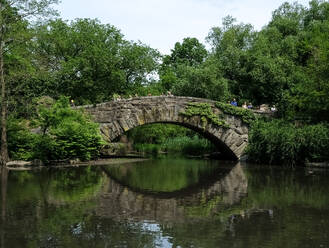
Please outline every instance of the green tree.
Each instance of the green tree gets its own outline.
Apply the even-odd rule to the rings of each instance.
[[[208,53],[204,45],[195,38],[185,38],[182,43],[177,42],[172,50],[170,55],[164,56],[160,71],[160,83],[165,90],[171,90],[175,95],[199,97],[204,98],[210,98],[216,100],[223,100],[227,99],[228,91],[227,84],[227,80],[224,79],[221,74],[217,73],[217,69],[212,60],[208,58]]]
[[[295,86],[291,95],[291,102],[295,107],[299,115],[303,118],[309,118],[312,122],[329,121],[329,101],[328,97],[329,93],[329,42],[328,38],[329,28],[329,3],[322,1],[310,1],[310,7],[306,12],[304,18],[304,30],[299,34],[301,55],[301,59],[300,59],[304,74],[304,80],[300,80],[298,84]]]
[[[199,42],[197,38],[184,38],[182,43],[176,42],[174,49],[171,50],[171,54],[163,57],[163,62],[160,68],[159,75],[160,73],[160,80],[162,87],[166,90],[171,90],[178,81],[181,76],[178,71],[182,68],[178,67],[190,67],[188,66],[195,67],[199,66],[206,60],[208,52],[203,44]]]
[[[248,73],[248,67],[249,63],[248,59],[249,55],[249,50],[253,43],[255,34],[253,28],[250,24],[236,24],[236,19],[230,16],[223,18],[222,27],[216,27],[212,28],[207,38],[208,43],[211,45],[211,61],[214,65],[216,69],[216,73],[224,78],[228,81],[228,86],[231,93],[232,94],[241,98],[251,98],[248,90],[250,87],[249,83],[250,81]]]
[[[199,39],[187,37],[189,38],[184,38],[182,43],[176,42],[174,47],[175,48],[171,50],[171,55],[168,55],[164,57],[164,65],[171,65],[184,64],[192,66],[201,64],[206,59],[207,55],[207,50],[206,50],[204,45],[197,40]]]
[[[40,67],[50,74],[50,78],[52,79],[50,95],[56,97],[60,95],[64,95],[72,97],[79,104],[93,103],[100,102],[111,99],[114,93],[124,94],[130,91],[141,85],[149,83],[148,76],[156,70],[158,57],[157,51],[140,43],[125,41],[120,31],[113,26],[108,24],[101,24],[98,20],[84,19],[78,19],[70,23],[64,21],[59,19],[40,26],[37,31],[36,50],[40,57]]]
[[[55,0],[18,0],[14,1],[2,0],[0,2],[0,70],[1,92],[1,131],[2,129],[1,138],[1,164],[4,165],[9,159],[8,155],[6,127],[7,111],[6,77],[9,74],[5,71],[7,66],[6,55],[11,55],[11,49],[19,42],[24,41],[27,31],[27,19],[35,17],[47,17],[52,15],[55,13],[50,6],[59,1]]]
[[[190,96],[203,98],[207,98],[215,100],[224,101],[228,99],[228,84],[226,79],[216,73],[216,67],[213,65],[203,64],[205,65],[194,67],[193,66],[181,65],[177,66],[176,73],[177,77],[176,84],[172,88],[173,93],[176,95],[185,96]]]

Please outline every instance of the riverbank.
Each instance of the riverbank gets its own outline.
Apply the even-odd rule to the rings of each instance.
[[[136,162],[140,162],[148,160],[148,158],[110,158],[108,159],[101,159],[88,161],[84,162],[78,161],[69,161],[66,163],[58,162],[60,163],[52,163],[45,165],[34,165],[33,162],[29,161],[12,161],[7,163],[7,167],[9,170],[20,171],[32,170],[36,169],[49,168],[59,168],[76,167],[85,166],[96,165],[94,166],[106,165],[123,164]]]

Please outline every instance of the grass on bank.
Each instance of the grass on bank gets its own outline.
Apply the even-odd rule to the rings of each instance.
[[[209,141],[196,135],[192,137],[185,136],[183,137],[170,138],[166,139],[162,144],[135,144],[134,147],[137,151],[149,154],[156,155],[161,152],[184,155],[195,156],[199,156],[203,154],[214,152],[215,148],[213,144]]]
[[[285,165],[294,165],[303,164],[306,162],[320,162],[329,160],[329,127],[327,123],[320,124],[297,126],[292,123],[288,123],[281,120],[273,120],[269,121],[259,120],[252,124],[249,135],[249,144],[247,149],[247,153],[250,161],[258,163]]]

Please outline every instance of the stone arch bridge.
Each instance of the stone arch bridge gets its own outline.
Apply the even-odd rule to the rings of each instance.
[[[224,114],[220,109],[215,106],[215,101],[204,99],[189,97],[165,96],[149,96],[147,97],[139,97],[119,100],[102,103],[95,105],[80,106],[77,108],[83,108],[93,117],[94,121],[100,124],[100,129],[103,136],[107,141],[112,141],[123,134],[127,131],[141,125],[156,123],[168,123],[180,125],[193,130],[199,133],[206,138],[213,142],[224,157],[230,159],[240,159],[248,142],[248,125],[243,122],[239,116]],[[192,103],[206,103],[210,105],[213,113],[221,117],[228,125],[224,127],[208,122],[205,124],[199,116],[186,117],[182,114]]]

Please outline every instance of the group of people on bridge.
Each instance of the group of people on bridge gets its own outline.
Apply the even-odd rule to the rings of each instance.
[[[265,112],[269,111],[274,112],[278,111],[277,110],[275,105],[274,105],[270,107],[267,106],[269,105],[263,104],[259,106],[259,110]],[[246,100],[242,105],[241,107],[245,109],[253,109],[253,106],[251,102],[250,102],[247,104]],[[233,106],[237,107],[238,105],[238,104],[235,98],[233,100],[228,103],[231,104]]]
[[[250,101],[247,105],[247,102],[244,102],[243,106],[242,104],[242,108],[247,109],[252,109],[253,107],[251,102]],[[232,106],[236,106],[237,108],[238,104],[235,98],[230,102],[229,102]]]

